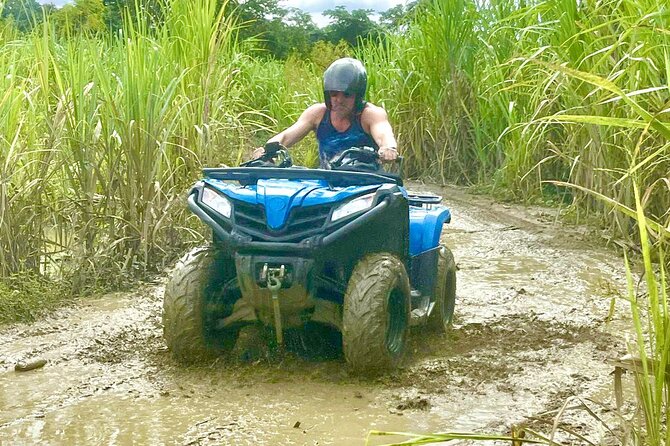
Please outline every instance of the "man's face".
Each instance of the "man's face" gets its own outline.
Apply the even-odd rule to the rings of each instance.
[[[338,91],[328,91],[331,103],[332,112],[342,117],[348,116],[352,114],[354,110],[355,104],[355,95],[351,93],[342,92]]]

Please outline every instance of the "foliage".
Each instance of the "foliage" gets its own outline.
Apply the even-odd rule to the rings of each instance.
[[[178,221],[179,210],[173,206],[184,183],[183,165],[195,166],[201,161],[197,157],[179,155],[183,144],[195,145],[207,137],[206,130],[217,127],[212,118],[220,119],[219,114],[207,112],[212,105],[206,92],[212,85],[225,89],[223,80],[231,71],[215,70],[206,62],[213,60],[212,51],[230,44],[226,35],[219,35],[215,11],[210,9],[210,28],[180,18],[183,37],[165,30],[158,40],[151,40],[134,28],[128,30],[127,39],[112,41],[80,39],[58,43],[49,22],[44,28],[44,34],[4,48],[0,53],[0,64],[7,75],[0,80],[6,93],[0,101],[4,117],[0,141],[0,253],[3,277],[25,270],[35,273],[72,276],[77,289],[96,281],[100,271],[145,271],[156,267],[151,264],[180,247],[174,242],[174,227],[164,224],[169,217]],[[211,160],[209,153],[201,153],[202,158]],[[204,14],[209,10],[199,5]]]
[[[382,29],[374,22],[369,17],[373,10],[356,9],[350,12],[343,6],[338,6],[333,9],[324,11],[323,15],[331,18],[331,24],[324,29],[327,40],[335,44],[341,41],[347,42],[350,46],[354,47],[358,46],[360,40],[365,39],[378,37]]]
[[[252,58],[240,48],[237,36],[238,26],[213,0],[173,0],[167,6],[160,26],[150,17],[125,21],[123,34],[104,38],[83,35],[74,40],[60,36],[51,16],[37,33],[22,36],[9,27],[1,29],[0,68],[6,74],[0,78],[0,111],[4,119],[0,120],[0,279],[26,271],[45,278],[68,280],[77,292],[122,286],[135,277],[158,272],[189,244],[201,239],[200,228],[183,205],[183,194],[198,176],[202,165],[238,164],[258,140],[278,130],[320,97],[318,77],[309,64],[293,57],[288,64]],[[304,158],[298,153],[296,159],[308,161],[315,150],[305,145]]]
[[[335,44],[325,41],[318,41],[312,48],[308,59],[314,64],[319,74],[323,73],[331,63],[340,58],[353,56],[353,52],[350,46],[344,41],[340,41]]]
[[[72,295],[69,291],[69,287],[67,283],[45,280],[42,276],[25,273],[13,275],[0,282],[0,324],[17,321],[24,322],[31,322],[73,300]]]
[[[322,72],[311,63],[291,55],[285,63],[272,60],[250,59],[246,61],[247,65],[241,74],[240,83],[245,86],[242,93],[243,102],[248,107],[247,120],[254,125],[253,139],[256,146],[260,146],[272,135],[294,123],[303,111],[310,105],[321,100],[322,95],[320,77]],[[318,161],[314,136],[310,136],[292,150],[292,157],[296,164],[314,166]]]
[[[456,440],[471,441],[497,441],[512,442],[513,445],[526,443],[531,444],[555,444],[551,440],[541,437],[537,439],[524,438],[525,432],[518,436],[514,432],[509,436],[460,432],[446,432],[426,434],[419,434],[404,432],[387,432],[374,430],[369,432],[366,441],[366,446],[370,444],[371,438],[376,437],[388,436],[395,437],[404,437],[409,439],[403,441],[382,445],[386,446],[417,445],[429,445],[441,443],[445,443]]]
[[[106,30],[106,10],[102,0],[75,0],[73,4],[67,4],[53,13],[51,19],[61,32],[67,35],[74,35],[82,33],[98,33]]]
[[[102,0],[105,8],[104,21],[105,25],[111,34],[116,34],[123,26],[123,20],[124,12],[127,9],[126,0]]]
[[[36,0],[3,0],[0,4],[0,18],[6,23],[11,23],[18,31],[25,32],[31,30],[34,26],[42,20],[42,9]]]
[[[388,29],[395,29],[399,28],[407,23],[407,17],[404,4],[399,4],[381,13],[380,16],[380,24],[384,27]]]
[[[349,12],[342,5],[324,13],[332,19],[333,23],[324,29],[317,28],[309,14],[297,8],[281,7],[278,0],[218,0],[218,5],[223,7],[225,17],[234,16],[239,24],[238,37],[252,49],[261,50],[263,55],[286,60],[292,53],[306,59],[321,42],[341,43],[346,42],[353,47],[358,46],[360,41],[370,38],[378,38],[388,32],[395,32],[406,25],[409,14],[416,2],[412,2],[407,6],[399,5],[381,13],[379,25],[369,18],[370,10],[359,9]],[[57,9],[51,3],[40,7],[36,0],[5,0],[2,13],[2,26],[12,26],[22,32],[31,31],[44,15],[51,16],[51,22],[60,34],[67,36],[76,36],[82,33],[101,33],[106,31],[116,36],[123,28],[124,19],[136,25],[144,20],[152,31],[164,25],[165,15],[170,7],[171,2],[167,0],[74,0]]]
[[[370,69],[372,93],[385,99],[413,174],[431,172],[438,178],[479,184],[492,176],[494,185],[526,198],[543,190],[546,183],[572,188],[573,206],[578,212],[599,213],[618,237],[629,237],[642,253],[646,291],[636,290],[629,274],[630,300],[638,336],[635,352],[643,364],[636,378],[644,418],[634,430],[636,443],[667,444],[668,402],[668,364],[667,250],[670,228],[670,122],[668,118],[669,12],[663,3],[655,0],[588,2],[556,0],[518,3],[504,1],[476,4],[468,0],[423,1],[405,37],[389,37],[383,45],[370,45],[360,52]]]
[[[446,0],[418,6],[421,10],[416,20],[404,35],[391,35],[385,42],[371,44],[360,53],[368,66],[371,96],[384,98],[384,104],[396,125],[402,147],[409,162],[409,173],[414,176],[419,172],[429,172],[444,180],[455,179],[475,183],[477,171],[485,171],[487,166],[481,166],[475,139],[477,135],[472,131],[471,117],[476,107],[475,77],[477,57],[481,42],[476,30],[479,23],[479,15],[474,3],[469,0]]]
[[[286,59],[293,54],[305,57],[309,52],[315,36],[318,35],[318,30],[312,21],[310,15],[296,8],[285,9],[282,14],[265,23],[264,27],[258,30],[261,41],[270,54],[279,59]]]
[[[303,57],[307,55],[313,42],[321,37],[321,33],[312,21],[309,14],[296,8],[283,8],[278,5],[278,0],[249,0],[243,2],[232,0],[226,6],[227,14],[232,14],[236,16],[242,25],[239,34],[241,39],[254,42],[259,48],[276,58],[285,59],[292,54],[297,54]]]
[[[629,267],[627,271],[629,298],[638,343],[632,348],[642,365],[636,370],[635,377],[638,400],[644,414],[644,426],[636,426],[634,433],[638,441],[653,445],[669,444],[667,428],[670,418],[670,383],[668,367],[670,363],[670,313],[668,305],[668,293],[670,289],[667,279],[664,245],[655,246],[650,241],[651,225],[645,213],[637,183],[633,182],[636,205],[636,220],[638,224],[640,241],[642,252],[646,290],[646,296],[638,292]],[[652,259],[654,254],[660,265],[658,269],[653,266]]]
[[[669,29],[668,11],[659,0],[584,2],[557,0],[518,3],[505,0],[481,3],[470,0],[422,1],[414,8],[412,23],[403,35],[390,34],[383,42],[373,42],[359,52],[368,67],[372,98],[382,98],[393,122],[411,175],[429,175],[434,178],[473,184],[493,180],[496,188],[514,191],[519,199],[543,193],[545,180],[567,181],[603,193],[633,208],[631,184],[619,181],[628,164],[631,153],[639,152],[639,160],[658,153],[654,160],[641,166],[640,187],[649,191],[647,212],[660,222],[670,220],[670,193],[659,184],[670,170],[669,142],[661,134],[668,125],[667,96]],[[580,213],[602,212],[614,235],[628,237],[634,233],[635,221],[619,213],[610,214],[599,200],[578,190],[573,195],[573,204]],[[589,81],[591,74],[607,80],[608,89]],[[644,132],[648,123],[654,132]]]

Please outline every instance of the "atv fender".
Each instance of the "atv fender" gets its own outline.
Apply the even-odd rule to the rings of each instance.
[[[435,208],[428,209],[410,207],[410,254],[414,256],[429,250],[435,248],[439,245],[440,235],[444,224],[450,222],[451,216],[449,209],[440,206]]]

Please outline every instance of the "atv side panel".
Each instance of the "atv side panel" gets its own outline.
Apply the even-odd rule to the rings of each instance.
[[[438,252],[440,248],[438,246],[411,257],[410,262],[410,282],[413,288],[417,290],[424,296],[432,296],[436,278],[436,270],[438,262]]]

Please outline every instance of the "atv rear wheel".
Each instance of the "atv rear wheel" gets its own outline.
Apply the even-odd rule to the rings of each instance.
[[[344,299],[342,336],[344,353],[347,362],[354,371],[366,373],[377,372],[396,367],[404,354],[408,334],[410,302],[410,288],[408,276],[404,265],[396,256],[386,253],[374,253],[366,256],[358,262],[350,278]]]
[[[435,306],[430,314],[429,323],[430,327],[443,332],[447,332],[452,322],[455,305],[456,291],[456,266],[452,252],[446,246],[441,245],[438,253],[437,274],[434,291]]]
[[[214,296],[221,291],[224,284],[234,273],[234,266],[231,259],[226,259],[216,247],[200,247],[193,250],[179,260],[166,285],[163,306],[163,335],[167,345],[176,361],[188,363],[209,359],[226,350],[233,349],[239,329],[215,330],[215,323],[222,314],[216,314],[216,309],[223,305],[214,301]]]

